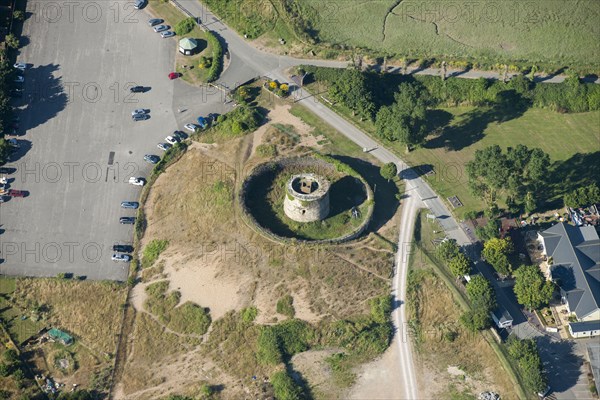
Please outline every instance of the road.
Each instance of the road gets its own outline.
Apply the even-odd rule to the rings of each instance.
[[[412,359],[411,343],[408,336],[406,310],[406,279],[416,212],[419,208],[426,207],[434,214],[449,237],[456,239],[459,244],[471,244],[470,240],[460,227],[444,203],[423,180],[398,157],[380,145],[366,134],[322,104],[308,92],[298,88],[293,94],[297,102],[303,105],[362,148],[370,149],[369,153],[383,163],[394,162],[406,184],[406,195],[403,201],[401,223],[393,284],[393,292],[395,308],[392,315],[396,331],[391,348],[398,363],[395,370],[400,372],[400,385],[396,380],[389,388],[400,386],[405,393],[389,392],[388,398],[418,399],[417,384]],[[283,56],[278,56],[259,51],[230,29],[206,8],[196,1],[179,0],[180,4],[193,16],[200,17],[206,27],[217,32],[226,41],[231,58],[230,65],[218,82],[226,87],[232,88],[245,81],[260,76],[266,76],[281,82],[289,82],[289,77],[282,72],[290,66],[305,64],[338,67],[343,67],[344,63],[335,62],[306,60]],[[384,386],[386,382],[378,382]]]

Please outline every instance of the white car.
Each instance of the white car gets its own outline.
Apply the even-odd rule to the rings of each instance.
[[[140,186],[144,186],[145,182],[142,178],[130,177],[128,183],[133,185]]]
[[[165,141],[169,144],[174,145],[178,143],[180,141],[172,136],[167,136],[165,139]]]
[[[113,254],[111,258],[113,262],[114,261],[122,261],[127,262],[131,261],[132,257],[131,255],[127,254]]]
[[[195,131],[199,129],[200,128],[196,125],[191,123],[189,123],[185,125],[184,128],[192,132],[197,132]]]
[[[147,110],[145,109],[136,109],[132,111],[131,115],[133,116],[142,114],[146,114],[147,112]]]
[[[172,147],[173,146],[167,143],[160,143],[156,146],[160,149],[164,151],[166,151]]]
[[[24,70],[27,68],[27,64],[25,63],[17,63],[12,66],[17,69]]]
[[[15,83],[24,83],[25,79],[23,76],[17,76],[14,80]]]

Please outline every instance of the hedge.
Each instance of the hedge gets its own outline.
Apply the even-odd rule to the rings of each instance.
[[[207,41],[212,50],[212,63],[209,69],[208,74],[207,81],[212,82],[218,79],[222,71],[223,65],[223,49],[221,44],[219,40],[215,34],[211,31],[206,31]]]

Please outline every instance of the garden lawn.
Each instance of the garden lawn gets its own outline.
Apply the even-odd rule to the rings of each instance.
[[[394,145],[397,154],[413,166],[432,165],[436,173],[426,179],[441,197],[445,198],[457,194],[464,206],[454,211],[461,217],[465,212],[473,210],[482,210],[485,206],[482,200],[473,196],[467,186],[468,179],[464,165],[473,158],[476,150],[497,144],[504,148],[521,144],[528,146],[529,148],[538,147],[548,153],[553,163],[565,161],[577,153],[592,153],[600,151],[600,111],[576,114],[562,114],[542,109],[529,109],[519,118],[502,123],[491,123],[483,131],[481,139],[457,151],[447,150],[443,147],[435,148],[420,148],[408,153],[397,153],[401,149]],[[461,107],[444,110],[454,115],[450,126],[457,124],[466,113],[474,108]],[[471,133],[457,129],[455,135],[466,135]],[[455,138],[450,137],[448,141],[453,142]]]

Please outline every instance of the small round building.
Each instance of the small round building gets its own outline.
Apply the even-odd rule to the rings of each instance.
[[[295,175],[290,178],[286,186],[286,195],[284,201],[284,211],[287,217],[298,222],[310,222],[324,220],[328,215],[330,210],[329,199],[329,189],[330,185],[328,180],[320,176],[310,173]]]

